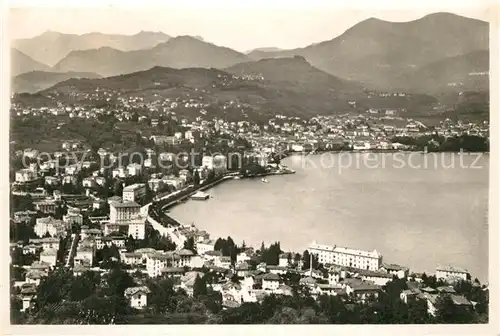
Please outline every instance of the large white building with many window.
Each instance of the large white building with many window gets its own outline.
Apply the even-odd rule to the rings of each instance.
[[[308,252],[317,256],[320,263],[324,264],[337,265],[368,270],[378,270],[382,264],[382,255],[375,250],[371,251],[367,251],[347,248],[334,245],[333,246],[317,244],[315,241],[308,247]]]
[[[146,192],[146,185],[142,183],[136,183],[138,184],[134,184],[124,187],[123,191],[122,196],[124,202],[134,202],[140,199],[145,196]]]

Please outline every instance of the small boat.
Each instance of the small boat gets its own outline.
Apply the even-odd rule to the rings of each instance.
[[[240,176],[234,176],[233,179],[236,180],[240,180],[241,179]]]
[[[199,191],[190,197],[191,199],[196,200],[207,200],[210,196],[210,195],[205,193],[201,191]]]
[[[264,183],[268,183],[268,180],[266,178],[262,178],[261,181]]]

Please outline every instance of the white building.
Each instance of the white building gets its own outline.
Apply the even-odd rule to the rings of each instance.
[[[283,267],[287,267],[290,266],[290,262],[293,261],[293,257],[290,252],[288,252],[281,254],[279,257],[279,266]]]
[[[314,242],[308,248],[309,253],[315,254],[318,258],[319,263],[325,264],[338,265],[374,271],[379,269],[382,264],[382,255],[375,250],[371,251],[366,251],[347,248],[336,246],[321,245]]]
[[[67,214],[63,216],[63,221],[69,226],[73,224],[82,225],[83,223],[83,214],[82,216],[79,212],[79,209],[70,209]]]
[[[198,242],[196,245],[196,249],[198,253],[198,254],[203,255],[207,252],[210,251],[214,251],[215,241],[213,240],[205,240],[201,242]]]
[[[110,221],[102,223],[104,235],[108,235],[113,232],[121,231],[120,228],[127,227],[127,235],[131,235],[136,239],[144,239],[145,235],[146,217],[140,213],[141,206],[134,202],[110,202]]]
[[[56,263],[57,255],[57,250],[55,249],[46,249],[48,250],[43,250],[40,254],[40,261],[43,262],[44,262],[50,265],[50,267],[55,267]]]
[[[22,169],[18,171],[17,171],[15,175],[15,181],[21,183],[26,183],[31,182],[37,179],[38,177],[37,172],[29,169]]]
[[[402,279],[407,277],[409,273],[409,268],[402,266],[394,264],[385,264],[385,263],[381,266],[381,270],[382,270],[392,275],[396,275],[398,278]]]
[[[37,218],[35,227],[34,228],[34,232],[38,235],[36,236],[42,237],[48,232],[51,237],[61,237],[66,235],[67,225],[61,220],[55,219],[52,217],[47,217],[43,218]]]
[[[137,183],[124,187],[122,197],[124,202],[133,202],[145,196],[146,192],[146,185],[141,183]]]
[[[436,279],[453,280],[451,279],[462,280],[467,280],[469,274],[467,270],[459,267],[448,265],[444,266],[438,266],[436,269],[436,274],[435,272]]]
[[[147,298],[149,293],[151,292],[148,287],[144,286],[139,286],[141,287],[131,287],[126,289],[124,293],[125,297],[129,300],[130,304],[131,307],[137,309],[141,309],[147,306]]]
[[[127,202],[110,202],[110,223],[117,223],[130,220],[132,218],[136,217],[140,212],[141,207],[138,203],[131,201]]]
[[[132,163],[127,166],[127,168],[128,174],[131,176],[136,176],[141,175],[142,171],[142,167],[141,164],[133,163]]]
[[[115,178],[117,177],[124,178],[128,177],[128,171],[125,167],[121,166],[117,168],[115,168],[112,172],[112,177]]]
[[[204,167],[210,170],[212,170],[214,167],[214,158],[211,156],[203,156],[202,159],[202,167]]]

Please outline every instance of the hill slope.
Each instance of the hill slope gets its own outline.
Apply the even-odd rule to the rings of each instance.
[[[455,91],[484,91],[489,89],[489,50],[479,50],[463,55],[446,58],[420,67],[414,70],[404,74],[397,78],[398,85],[406,90],[417,91],[434,91],[438,92]]]
[[[59,73],[43,71],[31,71],[17,76],[12,79],[12,86],[11,90],[15,93],[20,93],[25,92],[32,93],[40,91],[50,87],[54,85],[59,82],[67,80],[71,78],[100,78],[100,76],[96,74],[92,73],[81,73],[75,72]]]
[[[72,51],[77,50],[97,49],[103,47],[108,47],[119,50],[126,51],[150,48],[160,43],[167,41],[171,37],[160,32],[149,32],[143,31],[134,35],[117,35],[97,33],[90,33],[81,35],[69,34],[65,34],[49,31],[38,36],[28,39],[20,39],[13,41],[13,46],[38,61],[47,64],[51,66],[55,64]]]
[[[110,48],[104,48],[81,51],[74,51],[55,65],[53,70],[62,71],[93,72],[105,76],[111,76],[135,72],[148,69],[155,66],[161,66],[175,68],[202,67],[205,68],[224,68],[249,59],[246,56],[231,49],[214,45],[189,36],[182,36],[173,38],[150,49],[130,51],[125,52]]]
[[[239,64],[230,70],[236,72],[249,66],[264,69],[272,69],[267,74],[267,80],[258,76],[236,75],[218,69],[196,68],[175,69],[156,66],[144,71],[98,79],[69,79],[37,93],[37,101],[43,102],[42,97],[46,97],[52,102],[91,104],[93,107],[103,103],[111,106],[120,105],[124,100],[141,98],[141,104],[148,102],[165,106],[182,116],[196,117],[200,115],[202,107],[209,116],[225,118],[229,120],[266,120],[271,115],[282,114],[286,115],[308,117],[320,114],[333,114],[351,111],[360,112],[369,107],[382,108],[403,108],[412,113],[427,110],[437,99],[424,95],[414,95],[403,97],[372,97],[357,84],[338,79],[311,66],[301,58],[279,60],[268,60],[247,64]],[[19,102],[25,105],[32,101],[32,97],[28,95],[18,95]],[[175,107],[165,101],[176,102]],[[286,71],[287,68],[296,70],[294,72]],[[355,107],[348,102],[356,102]]]
[[[30,57],[22,52],[18,50],[13,48],[11,51],[11,78],[20,74],[32,71],[44,71],[50,68],[46,65],[41,63],[34,60]]]
[[[420,66],[446,58],[466,54],[478,50],[489,50],[489,32],[488,23],[479,20],[471,19],[448,13],[437,13],[428,15],[418,20],[407,22],[390,22],[372,18],[359,23],[334,39],[298,49],[266,53],[261,51],[261,58],[284,57],[295,55],[300,55],[304,57],[313,65],[320,69],[341,77],[362,82],[380,89],[390,88],[394,83],[394,78],[405,72],[410,71]]]
[[[357,83],[341,79],[329,74],[314,67],[301,56],[294,56],[294,57],[274,59],[265,59],[250,62],[240,63],[226,69],[229,72],[241,76],[247,75],[252,76],[268,83],[282,86],[292,90],[313,91],[318,92],[327,90],[338,94],[344,92],[361,92],[363,88]]]

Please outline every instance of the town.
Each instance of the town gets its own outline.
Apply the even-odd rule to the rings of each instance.
[[[474,122],[444,119],[431,126],[414,119],[402,117],[404,111],[369,109],[365,111],[306,119],[276,115],[264,122],[252,122],[246,119],[231,121],[219,117],[209,118],[212,107],[194,99],[143,103],[141,97],[119,97],[120,107],[113,109],[73,105],[35,108],[13,105],[10,244],[11,254],[12,318],[15,323],[365,323],[475,323],[488,321],[488,285],[471,278],[467,270],[452,265],[437,266],[434,274],[419,273],[402,266],[384,262],[381,253],[313,243],[304,251],[283,251],[278,242],[258,247],[245,246],[244,237],[214,237],[190,223],[181,223],[167,213],[169,208],[188,199],[208,199],[206,191],[214,185],[235,179],[295,173],[280,162],[282,158],[295,152],[336,151],[381,151],[434,149],[456,151],[458,143],[468,151],[487,151],[489,138],[488,121]],[[196,110],[200,113],[194,118],[178,117],[178,106]],[[25,130],[30,127],[51,137],[32,140]],[[99,91],[85,99],[104,99],[117,93]],[[238,108],[244,113],[245,106],[230,102],[220,108]],[[265,315],[255,312],[265,308]]]

